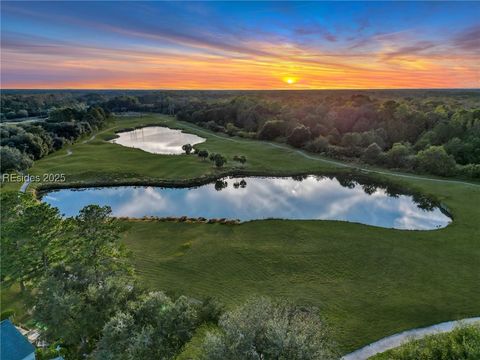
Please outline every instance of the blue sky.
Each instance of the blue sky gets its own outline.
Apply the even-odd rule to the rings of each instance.
[[[475,2],[2,2],[2,87],[143,88],[302,88],[479,87],[480,29],[480,2]]]

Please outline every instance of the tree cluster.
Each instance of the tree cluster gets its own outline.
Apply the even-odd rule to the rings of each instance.
[[[38,160],[46,155],[63,147],[66,143],[70,143],[82,136],[88,135],[101,128],[110,120],[110,113],[105,111],[100,107],[91,107],[87,110],[79,110],[71,108],[58,109],[50,112],[48,119],[44,121],[14,125],[8,125],[0,127],[0,149],[2,157],[1,168],[2,173],[13,170],[22,171],[28,168],[32,164],[32,160]]]
[[[216,132],[222,132],[232,135],[285,142],[295,147],[341,159],[356,159],[375,165],[428,173],[441,176],[463,175],[473,177],[480,177],[480,104],[478,99],[468,97],[459,99],[453,96],[433,97],[408,97],[394,96],[378,98],[363,94],[328,96],[309,95],[302,99],[286,96],[270,96],[266,94],[251,96],[238,96],[215,101],[203,102],[196,99],[176,106],[178,119],[195,123]]]

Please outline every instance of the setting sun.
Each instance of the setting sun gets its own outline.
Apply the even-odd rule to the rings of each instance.
[[[295,83],[299,80],[297,78],[291,77],[285,77],[284,76],[283,81],[290,85]]]

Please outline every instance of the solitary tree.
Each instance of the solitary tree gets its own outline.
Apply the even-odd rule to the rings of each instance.
[[[207,150],[201,150],[198,152],[198,156],[204,160],[209,156],[209,154]]]
[[[182,150],[184,150],[187,155],[189,155],[193,149],[193,146],[190,144],[186,144],[182,146]]]

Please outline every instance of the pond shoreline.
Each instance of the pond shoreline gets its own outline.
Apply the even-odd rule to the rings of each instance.
[[[356,169],[344,169],[332,171],[309,171],[295,172],[283,171],[279,172],[271,171],[260,171],[237,168],[194,178],[186,179],[151,179],[123,180],[113,181],[111,180],[88,182],[39,183],[35,187],[35,192],[42,193],[52,190],[74,188],[89,188],[106,187],[129,186],[152,186],[170,188],[187,188],[201,186],[221,179],[227,177],[260,177],[275,178],[308,176],[343,177],[347,177],[353,180],[358,179],[368,181],[378,186],[382,185],[386,186],[390,186],[409,195],[417,194],[426,196],[435,201],[435,197],[424,194],[410,186],[406,186],[376,175],[376,180],[372,175]]]
[[[83,183],[68,184],[68,183],[41,185],[37,186],[36,196],[40,199],[53,192],[65,190],[85,190],[88,197],[92,191],[105,189],[111,194],[116,193],[133,190],[126,190],[121,188],[139,188],[134,191],[153,191],[158,194],[163,189],[187,189],[192,191],[205,186],[215,184],[215,189],[219,191],[227,186],[227,182],[236,180],[237,189],[244,180],[255,179],[254,183],[266,179],[283,179],[293,181],[293,183],[305,181],[310,182],[306,179],[313,178],[319,181],[325,180],[330,181],[334,180],[337,185],[347,189],[362,188],[364,193],[371,195],[379,189],[390,198],[408,196],[421,210],[434,211],[435,208],[449,218],[447,225],[442,225],[441,228],[447,227],[453,218],[441,203],[432,197],[391,181],[385,181],[357,171],[336,171],[316,173],[310,172],[295,173],[295,175],[279,172],[275,174],[268,172],[249,171],[244,169],[235,169],[192,179],[174,180],[136,181],[98,182],[94,185]],[[206,217],[202,222],[209,219],[232,220],[243,222],[254,220],[273,219],[298,220],[338,220],[362,223],[368,225],[381,226],[377,219],[372,223],[357,220],[344,220],[340,218],[317,218],[315,214],[306,217],[285,215],[297,211],[295,197],[303,195],[293,195],[292,204],[295,210],[288,210],[284,207],[284,214],[259,215],[250,219],[250,215],[228,215],[216,213],[205,215],[205,213],[193,212],[180,213],[177,211],[170,214],[164,214],[149,213],[137,215],[117,214],[119,217],[137,219],[146,218],[151,220],[174,221],[197,220],[197,218]],[[391,225],[383,227],[405,230],[436,230],[439,226],[424,229]],[[359,211],[369,213],[366,209],[362,210],[360,206],[355,216],[371,216],[376,219],[374,215],[360,215]],[[289,198],[292,194],[288,191],[284,193]],[[53,194],[54,201],[59,201]],[[319,204],[324,203],[319,197]],[[317,209],[323,209],[318,204]],[[264,199],[259,203],[264,204]],[[271,213],[267,209],[267,214]]]

